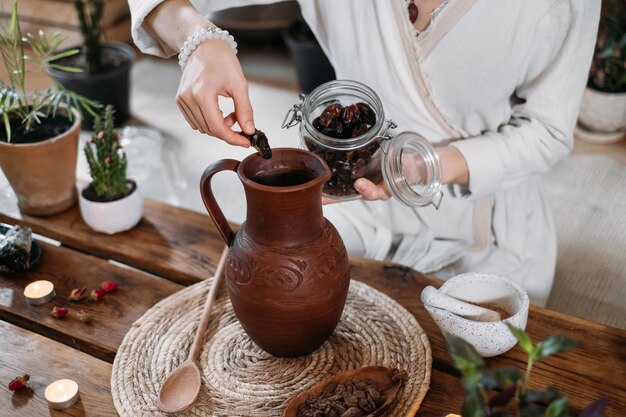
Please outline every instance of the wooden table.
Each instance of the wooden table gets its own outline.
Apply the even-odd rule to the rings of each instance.
[[[113,236],[94,234],[82,221],[77,208],[49,218],[22,217],[18,212],[0,213],[0,222],[28,225],[37,233],[61,242],[61,247],[39,241],[44,251],[41,262],[28,273],[0,276],[0,416],[116,416],[110,392],[111,370],[116,351],[131,324],[158,301],[182,288],[212,275],[223,244],[208,216],[147,200],[144,219],[133,231]],[[583,346],[569,353],[550,358],[547,362],[536,365],[530,385],[536,387],[554,384],[570,399],[570,404],[575,411],[603,396],[611,397],[606,416],[622,416],[626,411],[626,331],[621,330],[532,306],[527,329],[536,342],[556,332],[584,342]],[[420,292],[427,285],[439,285],[438,281],[405,267],[389,263],[352,258],[352,279],[362,281],[382,291],[398,301],[413,314],[429,336],[433,353],[433,369],[430,389],[417,415],[424,416],[441,416],[459,409],[463,394],[461,383],[448,357],[442,335],[420,302]],[[83,304],[94,316],[91,324],[84,324],[74,318],[55,320],[50,315],[51,306],[75,307],[66,300],[72,288],[97,286],[105,279],[120,283],[120,291],[97,303]],[[68,376],[80,383],[81,399],[76,406],[63,412],[48,410],[43,397],[44,388],[50,381]],[[55,283],[57,298],[44,306],[29,306],[21,293],[28,282],[44,278]],[[522,366],[525,359],[522,351],[516,348],[504,355],[487,360],[489,366]],[[5,387],[12,378],[25,373],[31,374],[30,389],[12,395]]]

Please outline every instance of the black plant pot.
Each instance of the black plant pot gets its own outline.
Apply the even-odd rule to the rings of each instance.
[[[283,30],[283,37],[292,57],[296,70],[301,89],[304,93],[309,93],[323,83],[336,79],[336,75],[332,66],[307,24],[301,20],[296,20],[290,27]]]
[[[49,67],[48,72],[55,80],[65,88],[76,93],[98,102],[105,106],[111,104],[115,109],[115,125],[118,126],[126,122],[130,116],[129,104],[130,94],[130,72],[135,56],[133,49],[128,45],[120,42],[107,42],[103,47],[108,53],[117,56],[117,63],[111,67],[101,71],[67,72]],[[82,124],[83,129],[91,130],[93,126],[93,117],[84,111],[84,118]],[[59,62],[72,67],[72,63]]]

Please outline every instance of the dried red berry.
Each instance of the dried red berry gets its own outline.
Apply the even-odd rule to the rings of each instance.
[[[91,321],[91,317],[88,311],[81,309],[76,312],[77,319],[84,323],[87,323]]]
[[[118,284],[112,281],[107,281],[109,280],[102,282],[100,287],[106,292],[112,292],[118,290],[119,287]]]
[[[89,300],[94,301],[99,301],[103,298],[106,293],[107,292],[103,289],[93,289],[90,294],[89,296]]]
[[[19,390],[27,386],[27,381],[28,383],[30,376],[27,374],[24,375],[16,378],[9,382],[8,387],[9,390],[14,392]]]
[[[68,298],[69,301],[73,302],[77,302],[81,300],[86,296],[87,290],[86,288],[77,288],[72,290]]]
[[[52,317],[59,319],[63,318],[68,314],[68,310],[67,308],[59,307],[53,307],[52,311],[51,312]]]
[[[360,102],[356,104],[360,112],[360,116],[362,121],[371,126],[375,125],[376,123],[376,115],[372,108],[366,103],[362,102]]]

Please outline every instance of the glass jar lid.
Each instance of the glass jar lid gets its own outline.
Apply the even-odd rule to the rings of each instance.
[[[411,132],[402,132],[395,136],[392,140],[386,141],[387,144],[382,162],[382,169],[384,180],[395,198],[407,205],[413,207],[425,206],[431,204],[438,208],[442,198],[442,170],[439,156],[429,141],[417,133]]]

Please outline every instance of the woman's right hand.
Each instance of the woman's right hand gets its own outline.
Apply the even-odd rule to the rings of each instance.
[[[200,43],[190,56],[181,78],[176,98],[177,105],[192,128],[206,134],[219,138],[230,144],[246,147],[250,147],[250,141],[232,130],[232,126],[237,122],[239,126],[245,133],[252,134],[255,130],[253,112],[248,93],[248,85],[236,56],[228,44],[222,40],[207,40]],[[234,112],[224,117],[218,103],[218,96],[229,97],[234,101]]]

